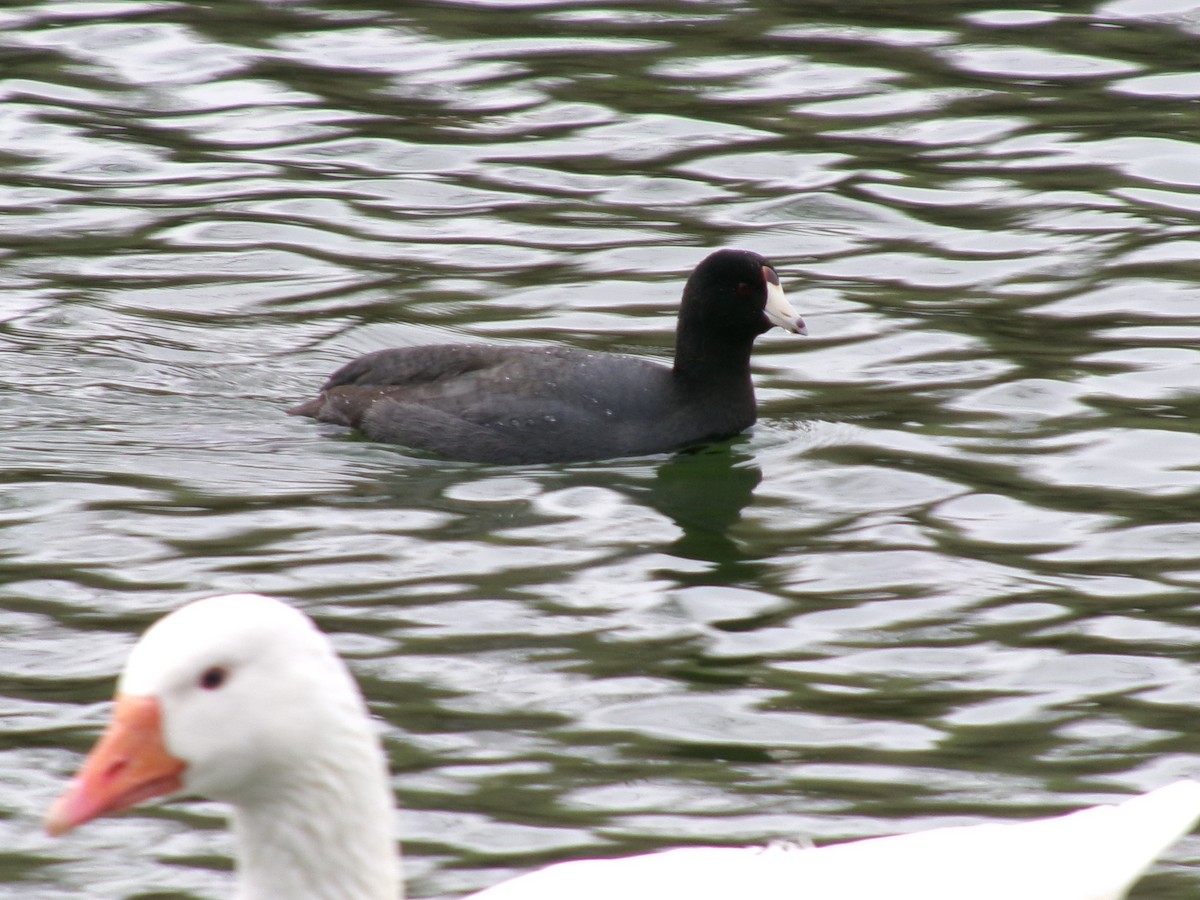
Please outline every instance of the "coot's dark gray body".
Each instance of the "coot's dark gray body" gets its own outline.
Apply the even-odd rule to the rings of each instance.
[[[804,334],[804,324],[784,299],[774,269],[758,254],[728,250],[712,254],[696,268],[685,287],[676,340],[676,355],[673,368],[630,357],[561,348],[478,345],[439,345],[383,350],[360,357],[336,372],[315,398],[289,412],[356,428],[370,438],[463,460],[509,464],[592,460],[664,452],[737,434],[754,423],[757,414],[748,360],[754,339],[774,324]]]

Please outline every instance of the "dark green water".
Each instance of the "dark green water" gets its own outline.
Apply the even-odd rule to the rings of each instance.
[[[698,842],[745,843],[792,835],[826,841],[947,824],[1043,815],[1200,773],[1200,265],[1200,4],[1165,0],[1033,4],[1022,11],[979,3],[592,2],[484,3],[44,2],[0,9],[0,695],[0,895],[24,898],[225,897],[230,846],[219,807],[189,801],[151,807],[51,842],[38,820],[95,736],[126,648],[150,621],[189,598],[244,589],[278,594],[307,610],[338,638],[387,730],[412,897],[452,897],[547,860]],[[748,436],[698,454],[569,466],[502,468],[430,461],[282,415],[342,362],[368,349],[443,340],[551,342],[665,358],[685,274],[715,246],[744,246],[773,258],[811,336],[766,335],[754,355],[762,420]],[[1182,841],[1135,896],[1171,900],[1200,892],[1200,840]]]

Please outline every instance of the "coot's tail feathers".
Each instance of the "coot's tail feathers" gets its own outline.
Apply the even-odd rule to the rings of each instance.
[[[359,388],[350,386],[321,392],[319,396],[287,410],[288,415],[309,417],[325,423],[352,427],[359,425],[364,411],[372,400],[376,400],[384,392],[378,388]],[[369,398],[363,397],[369,393]]]
[[[310,400],[285,410],[287,415],[314,418],[319,418],[324,398],[320,396]]]

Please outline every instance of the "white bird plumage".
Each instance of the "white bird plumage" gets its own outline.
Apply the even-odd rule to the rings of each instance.
[[[157,621],[136,644],[120,679],[114,719],[76,779],[47,815],[47,829],[55,834],[154,796],[185,792],[232,804],[241,900],[396,900],[401,894],[400,864],[393,833],[394,810],[385,757],[358,686],[331,644],[307,616],[275,599],[242,593],[196,601]],[[1119,900],[1160,853],[1200,819],[1200,783],[1184,780],[1122,802],[1029,822],[950,827],[810,849],[689,847],[612,860],[587,860],[556,864],[476,893],[472,900],[658,900],[668,896],[700,900],[858,900],[884,896],[894,900]]]

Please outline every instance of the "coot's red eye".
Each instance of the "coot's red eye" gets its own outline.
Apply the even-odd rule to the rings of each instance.
[[[736,292],[739,297],[745,298],[750,296],[752,292],[750,286],[743,282],[738,285]]]

